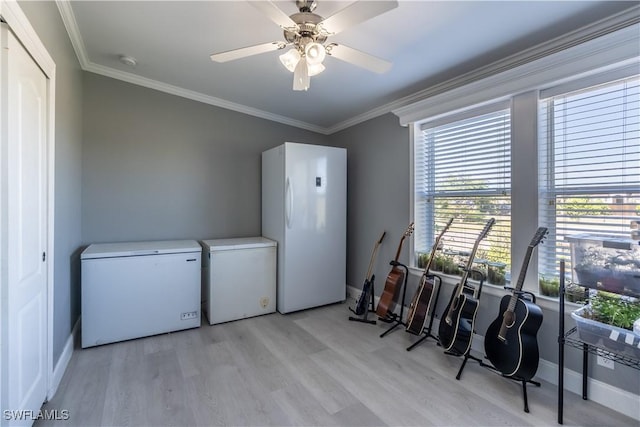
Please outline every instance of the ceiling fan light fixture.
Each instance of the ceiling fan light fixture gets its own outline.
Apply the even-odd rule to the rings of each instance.
[[[309,89],[310,83],[309,69],[305,58],[301,58],[295,68],[294,73],[293,86],[293,90],[299,91],[303,90],[305,91]]]
[[[309,65],[321,64],[325,58],[326,54],[325,48],[322,44],[315,42],[310,42],[305,47],[305,54],[307,61]]]
[[[298,63],[299,63],[301,56],[297,49],[293,48],[286,53],[279,56],[279,58],[284,67],[291,72],[294,72]]]
[[[322,64],[315,64],[313,65],[308,65],[308,73],[310,77],[314,76],[319,74],[325,70],[325,66]]]
[[[272,1],[249,1],[249,3],[262,12],[282,29],[285,41],[269,42],[210,55],[212,61],[225,62],[270,51],[284,49],[288,46],[293,46],[289,51],[279,56],[280,61],[286,69],[294,74],[293,89],[307,91],[310,85],[310,77],[319,74],[325,70],[323,62],[327,55],[377,73],[384,73],[391,67],[391,63],[340,44],[330,43],[324,44],[328,38],[352,26],[382,14],[398,6],[398,0],[391,0],[376,2],[356,1],[326,19],[314,12],[317,0],[295,0],[299,12],[288,16]]]

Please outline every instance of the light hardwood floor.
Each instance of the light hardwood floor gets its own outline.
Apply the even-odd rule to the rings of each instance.
[[[386,324],[369,325],[348,321],[349,312],[346,303],[286,315],[274,314],[213,326],[204,323],[200,328],[86,349],[76,349],[57,393],[44,409],[69,410],[69,421],[39,421],[35,425],[86,426],[196,426],[231,425],[236,426],[354,426],[507,425],[511,426],[556,425],[556,387],[544,381],[541,388],[528,386],[530,413],[522,411],[521,386],[469,361],[460,381],[454,380],[462,359],[447,355],[430,339],[409,353],[404,349],[416,339],[400,328],[381,339],[378,335],[387,328]],[[636,421],[566,391],[564,425],[599,426],[638,426]]]

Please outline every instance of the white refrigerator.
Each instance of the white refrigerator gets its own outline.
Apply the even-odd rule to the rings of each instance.
[[[346,299],[346,149],[288,142],[262,153],[262,235],[277,242],[277,312],[286,313],[342,301]]]

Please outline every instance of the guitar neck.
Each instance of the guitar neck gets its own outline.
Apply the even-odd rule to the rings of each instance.
[[[394,261],[397,262],[400,256],[403,244],[404,241],[406,236],[404,234],[401,239],[395,256]]]
[[[451,218],[440,233],[436,239],[433,246],[429,257],[424,270],[423,275],[427,275],[429,271],[435,257],[436,252],[438,249],[441,240],[443,236],[451,225],[453,221],[453,218]]]
[[[485,238],[495,222],[495,218],[491,218],[486,224],[485,226],[478,236],[475,242],[467,262],[466,268],[465,269],[455,296],[456,299],[460,297],[470,274],[477,250],[481,241]]]
[[[530,245],[528,247],[524,258],[522,267],[513,293],[509,302],[507,310],[510,311],[514,311],[517,301],[519,291],[522,289],[530,261],[533,251],[534,247]]]
[[[404,232],[399,244],[394,260],[397,263],[400,256],[403,244],[406,237],[410,236],[413,232],[414,227],[414,223],[412,222]]]
[[[476,252],[480,242],[483,238],[479,238],[475,243],[470,255],[462,276],[460,283],[460,287],[458,292],[458,296],[461,292],[468,279],[475,257]]]
[[[373,250],[366,276],[367,280],[371,280],[371,276],[374,262],[378,249],[382,242],[386,234],[384,231],[380,238],[376,243]]]
[[[522,289],[526,276],[531,257],[536,246],[544,240],[548,229],[545,227],[539,227],[527,248],[527,249],[515,288],[508,305],[507,311],[513,312],[517,303],[518,294]]]

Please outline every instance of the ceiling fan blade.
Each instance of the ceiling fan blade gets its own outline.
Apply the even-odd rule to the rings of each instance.
[[[286,46],[284,42],[270,42],[261,44],[227,51],[210,55],[211,60],[222,63],[258,54],[271,51],[282,49]]]
[[[352,26],[356,25],[372,18],[395,8],[398,6],[398,1],[357,1],[332,15],[321,22],[323,28],[328,32],[332,34],[336,34]]]
[[[380,74],[387,72],[391,68],[392,64],[391,62],[373,56],[347,46],[334,43],[333,42],[327,50],[327,53],[331,56],[352,64]]]
[[[297,24],[271,1],[249,1],[248,3],[254,7],[259,10],[267,17],[282,28],[296,27]]]

